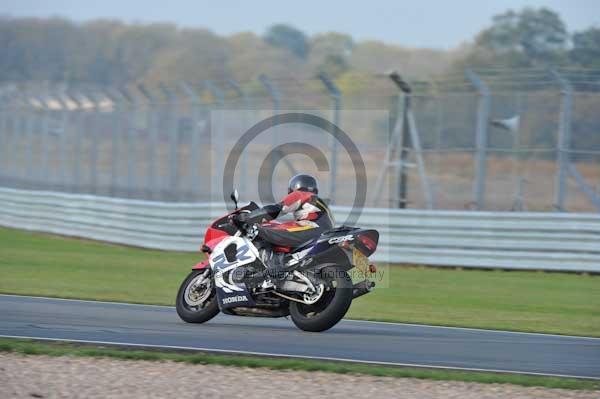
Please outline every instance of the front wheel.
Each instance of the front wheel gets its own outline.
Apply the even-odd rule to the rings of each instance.
[[[344,317],[350,306],[353,298],[352,293],[352,280],[345,270],[338,268],[328,268],[321,271],[319,278],[324,282],[324,292],[316,303],[310,305],[298,302],[290,302],[290,315],[295,325],[299,328],[305,331],[318,332],[326,330],[332,327],[336,324]]]
[[[176,310],[181,319],[189,323],[203,323],[213,318],[219,313],[219,309],[211,269],[204,269],[202,270],[193,270],[186,278],[181,285],[178,292],[176,300]]]

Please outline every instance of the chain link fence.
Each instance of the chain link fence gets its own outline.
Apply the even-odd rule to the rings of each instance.
[[[304,171],[318,175],[324,196],[337,205],[352,205],[358,183],[367,185],[367,206],[448,209],[470,209],[516,211],[600,211],[600,71],[576,69],[540,70],[516,70],[488,69],[438,76],[426,81],[407,81],[404,89],[387,76],[377,76],[341,90],[327,77],[303,80],[262,77],[251,82],[224,81],[120,88],[36,83],[16,85],[4,84],[0,92],[0,182],[1,186],[166,201],[219,201],[224,197],[222,180],[226,159],[237,140],[254,124],[269,117],[292,111],[319,116],[338,125],[354,142],[366,167],[366,182],[356,182],[350,155],[334,138],[320,133],[315,127],[299,123],[273,127],[246,146],[235,170],[235,183],[245,199],[257,199],[264,160],[284,144],[301,142],[316,148],[326,157],[328,167],[322,171],[308,154],[292,153],[272,165],[272,192],[284,195],[285,183],[292,173]]]

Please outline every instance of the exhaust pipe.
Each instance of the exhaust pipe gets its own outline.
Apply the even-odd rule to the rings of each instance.
[[[367,280],[365,280],[353,285],[353,299],[357,298],[370,292],[375,285],[375,282]]]

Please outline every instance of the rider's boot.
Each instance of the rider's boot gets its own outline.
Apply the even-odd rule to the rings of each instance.
[[[265,280],[261,286],[266,289],[275,286],[278,282],[282,282],[285,278],[285,254],[272,251],[272,249],[264,249],[263,255],[261,259],[266,268],[262,274]]]

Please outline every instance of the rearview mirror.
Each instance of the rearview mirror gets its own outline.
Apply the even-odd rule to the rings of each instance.
[[[234,203],[235,205],[236,211],[238,208],[239,195],[237,189],[233,189],[235,190],[231,193],[230,197]]]

